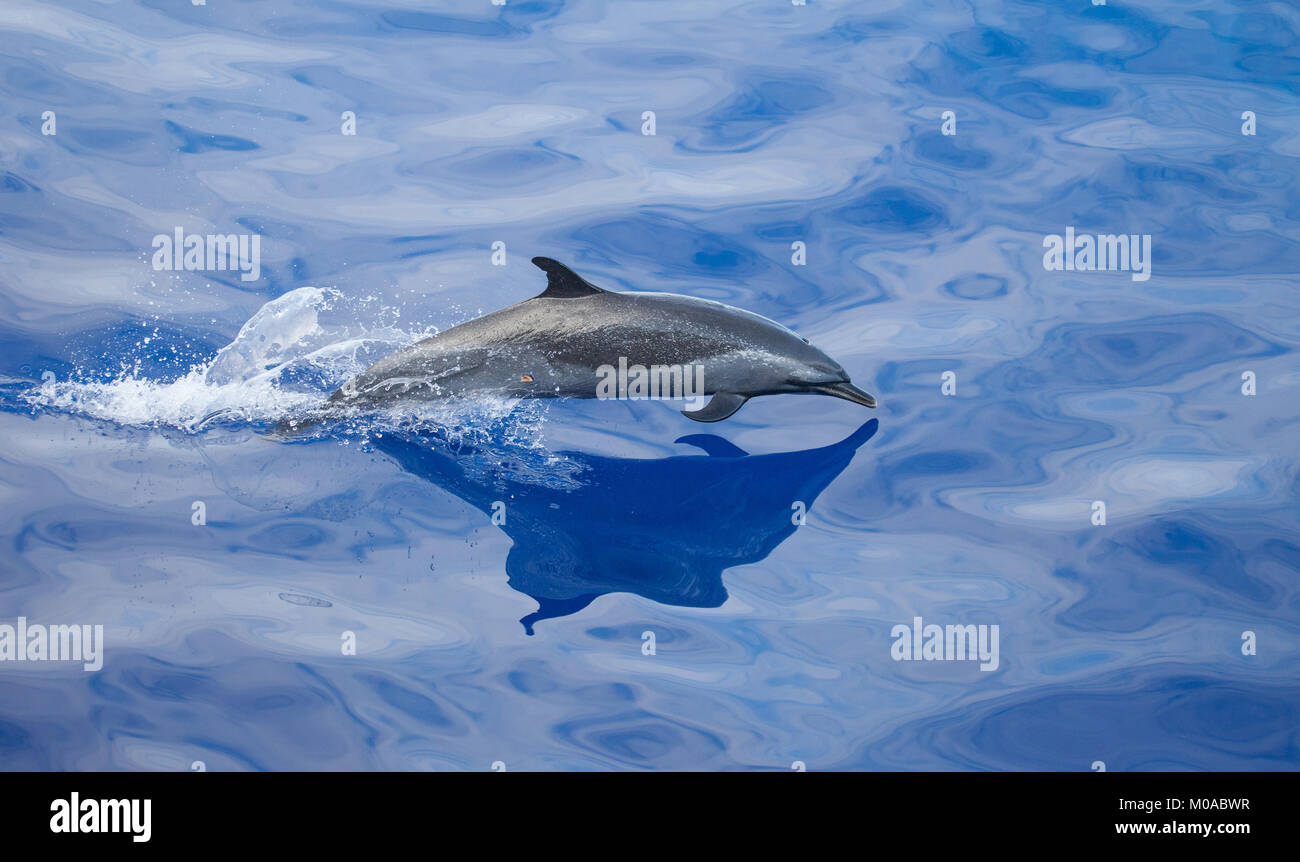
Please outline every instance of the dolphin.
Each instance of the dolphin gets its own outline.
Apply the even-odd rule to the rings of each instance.
[[[689,384],[691,372],[702,391],[676,387],[688,396],[713,396],[702,408],[681,412],[697,422],[716,422],[731,416],[753,396],[782,393],[813,393],[838,397],[866,407],[876,407],[875,397],[853,385],[844,369],[805,338],[768,318],[714,301],[669,293],[620,293],[592,285],[561,262],[538,256],[531,261],[547,274],[547,288],[536,297],[455,326],[389,356],[352,378],[330,396],[321,417],[289,426],[296,428],[357,411],[402,401],[482,394],[511,398],[543,397],[578,398],[609,397],[607,384],[615,366],[639,366],[650,371],[678,368]]]

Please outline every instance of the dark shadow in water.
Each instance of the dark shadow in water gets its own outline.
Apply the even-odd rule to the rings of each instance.
[[[531,636],[535,622],[578,612],[602,594],[627,591],[671,606],[717,607],[727,599],[721,573],[728,568],[761,560],[795,531],[793,504],[800,500],[808,510],[818,495],[849,464],[857,449],[875,434],[879,422],[873,419],[836,444],[816,449],[752,456],[720,437],[705,433],[679,438],[708,454],[654,459],[628,459],[560,452],[568,481],[553,481],[541,463],[522,470],[523,461],[500,450],[450,446],[432,434],[387,435],[373,444],[409,472],[444,488],[490,516],[495,500],[505,503],[503,531],[515,542],[505,563],[510,586],[538,601],[540,608],[520,621]]]

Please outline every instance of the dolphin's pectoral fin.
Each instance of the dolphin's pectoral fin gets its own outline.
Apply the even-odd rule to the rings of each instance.
[[[608,292],[587,282],[566,266],[552,259],[544,257],[534,257],[531,262],[547,273],[549,285],[537,298],[579,298]]]
[[[681,444],[688,444],[698,447],[711,457],[723,457],[734,458],[748,456],[749,453],[724,438],[709,434],[693,434],[680,437],[674,442]]]
[[[696,411],[680,411],[688,418],[701,422],[716,422],[728,418],[743,406],[750,396],[726,392],[717,392],[706,406]]]

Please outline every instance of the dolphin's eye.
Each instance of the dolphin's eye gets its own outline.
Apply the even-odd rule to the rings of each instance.
[[[801,340],[806,344],[810,344],[810,340],[805,337]]]

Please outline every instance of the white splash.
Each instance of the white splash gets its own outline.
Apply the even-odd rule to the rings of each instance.
[[[130,427],[173,428],[188,432],[234,425],[269,426],[285,419],[313,416],[330,390],[383,356],[428,336],[431,332],[408,332],[393,327],[331,326],[322,325],[320,316],[343,297],[335,291],[303,286],[266,303],[241,328],[234,340],[208,361],[176,380],[158,381],[142,377],[135,368],[110,381],[49,381],[23,395],[24,400],[35,407],[82,415]],[[364,431],[379,433],[433,425],[451,429],[468,425],[493,426],[512,414],[517,401],[486,398],[405,404],[364,418]],[[540,410],[524,411],[528,418],[538,418]]]

